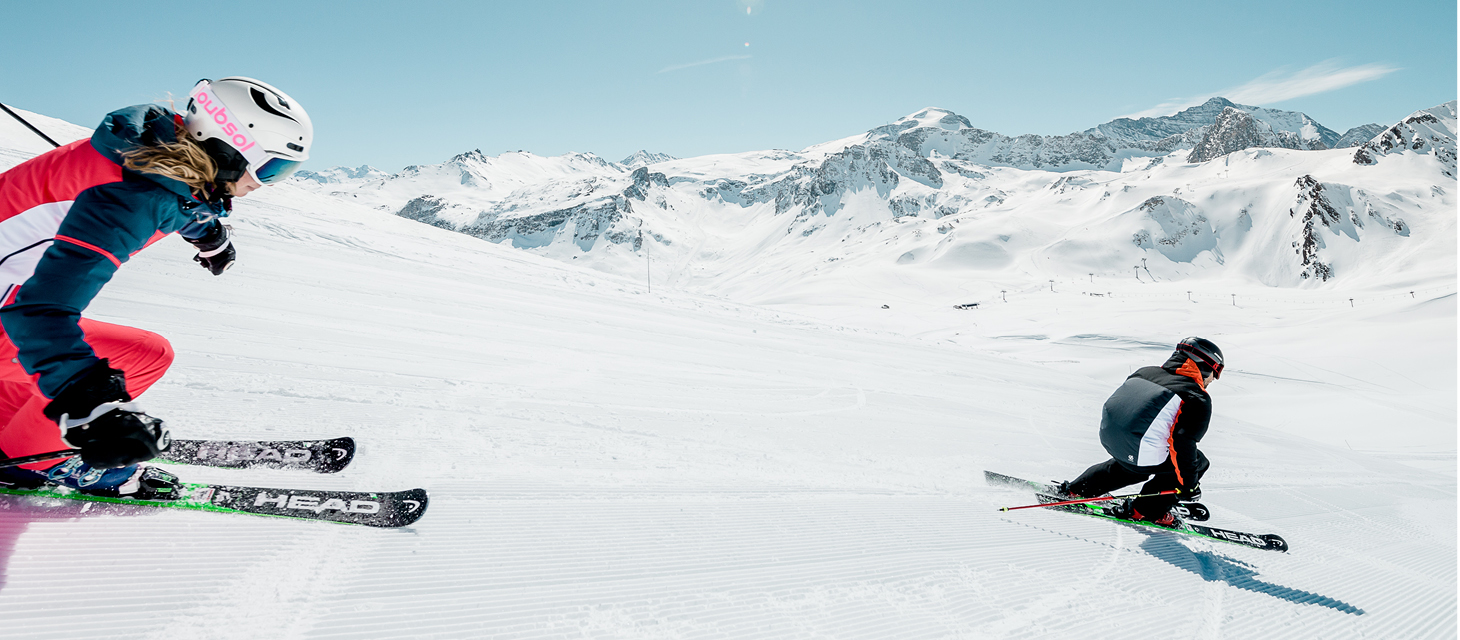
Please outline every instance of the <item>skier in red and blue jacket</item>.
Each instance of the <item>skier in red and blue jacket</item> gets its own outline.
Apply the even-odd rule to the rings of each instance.
[[[143,412],[133,400],[162,377],[174,358],[170,343],[155,333],[83,318],[81,314],[126,260],[153,242],[175,232],[197,247],[196,262],[220,276],[235,260],[230,228],[220,221],[231,209],[231,199],[288,178],[308,156],[313,126],[306,112],[282,91],[251,78],[231,77],[197,83],[182,114],[156,104],[128,107],[108,114],[91,138],[63,145],[0,174],[0,437],[0,456],[17,457],[75,448],[80,455],[4,470],[0,482],[31,487],[51,482],[102,495],[155,499],[175,497],[176,477],[141,462],[155,458],[170,442],[164,422]]]

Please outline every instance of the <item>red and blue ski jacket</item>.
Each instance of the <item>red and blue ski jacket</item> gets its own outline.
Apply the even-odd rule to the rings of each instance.
[[[151,243],[175,231],[187,238],[203,237],[227,210],[196,198],[184,183],[161,175],[136,172],[122,167],[121,152],[141,146],[176,141],[176,114],[158,105],[137,105],[109,113],[91,138],[63,145],[0,174],[0,289],[0,326],[17,349],[19,363],[36,379],[41,392],[52,398],[98,361],[77,323],[82,313],[124,261]]]

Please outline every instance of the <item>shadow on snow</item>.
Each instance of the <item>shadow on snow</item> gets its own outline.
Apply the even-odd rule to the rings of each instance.
[[[1209,582],[1224,582],[1233,587],[1258,593],[1299,604],[1312,604],[1354,615],[1364,615],[1365,611],[1342,601],[1315,593],[1274,584],[1257,579],[1258,572],[1249,564],[1207,551],[1195,551],[1179,542],[1179,535],[1136,525],[1121,525],[1132,527],[1147,537],[1140,545],[1140,550],[1153,557],[1179,568],[1193,573]],[[1118,546],[1026,523],[1003,519],[1007,522],[1089,543],[1132,552],[1136,550]]]
[[[1196,574],[1208,582],[1224,582],[1233,587],[1258,593],[1300,604],[1312,604],[1355,615],[1364,615],[1364,611],[1345,602],[1315,593],[1274,584],[1257,579],[1258,573],[1248,564],[1228,558],[1216,553],[1192,550],[1179,542],[1171,535],[1165,535],[1158,531],[1142,530],[1148,536],[1139,546],[1153,557]]]

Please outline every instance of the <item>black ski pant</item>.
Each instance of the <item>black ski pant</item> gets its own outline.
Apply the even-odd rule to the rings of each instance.
[[[1070,484],[1069,488],[1071,492],[1082,497],[1097,497],[1142,481],[1147,481],[1139,493],[1146,494],[1174,489],[1180,486],[1174,466],[1169,459],[1160,465],[1152,467],[1137,467],[1129,466],[1114,458],[1090,467]],[[1145,519],[1156,519],[1174,507],[1179,500],[1175,494],[1135,499],[1131,505]],[[1193,471],[1199,481],[1210,466],[1208,459],[1198,450],[1196,467]]]

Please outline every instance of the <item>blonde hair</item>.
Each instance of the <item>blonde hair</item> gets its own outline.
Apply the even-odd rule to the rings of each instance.
[[[196,194],[207,193],[215,180],[218,170],[216,165],[201,146],[192,140],[188,131],[183,126],[176,126],[176,142],[159,142],[152,145],[141,146],[122,152],[123,166],[132,170],[172,178],[187,185]]]

